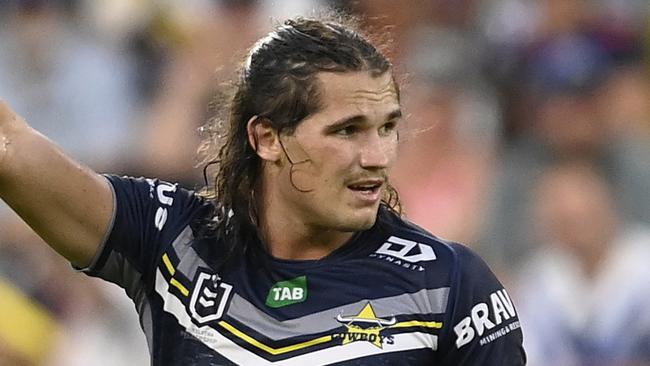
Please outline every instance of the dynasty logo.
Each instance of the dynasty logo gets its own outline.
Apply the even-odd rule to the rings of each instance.
[[[336,319],[340,323],[346,326],[347,332],[333,334],[333,339],[341,339],[343,345],[353,342],[360,341],[364,341],[369,342],[378,347],[383,348],[384,343],[389,344],[394,344],[394,337],[390,335],[382,335],[382,331],[396,324],[395,316],[388,319],[377,317],[369,301],[362,310],[358,314],[350,316],[343,316],[339,314]]]
[[[401,267],[416,271],[425,271],[424,267],[419,262],[425,262],[432,261],[437,259],[436,255],[432,247],[414,241],[401,238],[394,236],[390,236],[382,246],[368,257],[380,259]]]

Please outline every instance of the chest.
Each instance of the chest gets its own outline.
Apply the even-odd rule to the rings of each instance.
[[[216,273],[193,251],[184,253],[165,253],[158,268],[155,286],[156,297],[154,313],[160,313],[160,331],[164,337],[179,337],[177,344],[198,344],[200,348],[238,364],[262,365],[279,364],[296,365],[347,364],[372,359],[388,361],[398,353],[403,356],[401,364],[421,364],[431,359],[437,348],[449,288],[428,286],[425,271],[412,270],[379,260],[354,260],[314,267],[286,266],[279,268],[252,266],[244,262],[231,272]]]

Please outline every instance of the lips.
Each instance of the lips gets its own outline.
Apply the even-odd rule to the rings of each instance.
[[[348,188],[355,191],[373,191],[377,190],[382,186],[383,182],[379,181],[377,182],[364,182],[352,184],[348,185]]]
[[[381,186],[382,187],[384,183],[384,179],[367,179],[355,181],[347,185],[347,188],[351,190],[355,195],[356,197],[365,202],[373,203],[377,201],[380,197]]]

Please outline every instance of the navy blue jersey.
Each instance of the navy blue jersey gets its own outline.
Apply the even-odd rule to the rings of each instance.
[[[192,192],[158,180],[109,177],[115,196],[114,220],[106,242],[86,272],[122,286],[134,301],[149,345],[153,365],[298,365],[488,365],[511,366],[525,364],[520,325],[515,308],[508,294],[483,261],[464,246],[439,239],[381,207],[374,228],[356,234],[348,243],[321,260],[290,261],[271,257],[258,245],[251,245],[246,255],[235,254],[227,266],[216,266],[231,244],[197,235],[195,222],[212,212],[210,204]]]

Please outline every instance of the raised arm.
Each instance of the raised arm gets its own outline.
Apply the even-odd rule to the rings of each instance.
[[[111,190],[107,180],[64,154],[54,143],[30,127],[23,119],[16,115],[4,101],[0,100],[0,197],[42,238],[56,251],[77,266],[83,267],[89,264],[96,253],[109,227],[112,215],[113,201]]]

